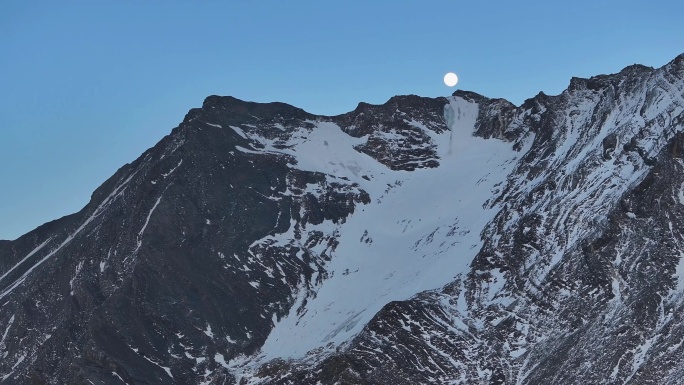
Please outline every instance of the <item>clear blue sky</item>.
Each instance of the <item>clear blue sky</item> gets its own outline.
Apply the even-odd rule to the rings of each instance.
[[[359,101],[382,103],[395,94],[447,95],[454,91],[441,83],[444,72],[455,71],[461,79],[457,87],[493,97],[504,97],[517,104],[540,91],[555,95],[567,87],[570,77],[615,72],[635,62],[658,68],[684,51],[684,1],[479,1],[202,1],[9,1],[0,2],[0,239],[13,239],[45,222],[79,210],[87,203],[93,190],[122,165],[133,160],[177,125],[191,107],[198,107],[209,94],[229,95],[257,102],[282,101],[314,113],[332,115],[351,111]]]

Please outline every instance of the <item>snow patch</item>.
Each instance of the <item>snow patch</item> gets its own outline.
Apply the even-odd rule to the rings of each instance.
[[[212,333],[211,326],[208,324],[207,323],[206,329],[203,331],[205,335],[209,336],[208,337],[213,339],[214,338],[214,334]]]
[[[245,134],[243,130],[238,127],[234,126],[228,126],[232,129],[240,136],[245,139],[248,139],[247,135]]]
[[[74,296],[74,282],[77,278],[83,266],[83,261],[80,261],[77,265],[73,276],[72,277],[70,281],[70,286],[71,292],[70,290],[70,295]]]
[[[223,355],[219,353],[216,353],[214,357],[214,360],[218,363],[225,368],[230,369],[230,367],[226,361],[225,360]]]
[[[177,165],[169,171],[167,173],[163,173],[162,176],[164,178],[168,177],[170,175],[182,164],[183,160],[181,159]]]
[[[113,376],[117,377],[122,383],[123,381],[123,383],[128,385],[128,383],[121,378],[116,372],[113,371],[111,372]]]
[[[21,260],[11,268],[5,272],[1,277],[0,275],[0,281],[22,264],[28,259],[34,255],[44,247],[52,238],[53,237],[50,237],[42,243],[35,248],[29,253]]]

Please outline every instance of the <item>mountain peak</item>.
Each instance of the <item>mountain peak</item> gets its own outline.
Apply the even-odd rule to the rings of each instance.
[[[452,96],[454,96],[462,98],[466,100],[477,102],[478,102],[489,99],[489,98],[473,91],[465,90],[458,89],[452,93]]]
[[[186,115],[181,125],[187,125],[193,121],[198,119],[215,123],[229,125],[252,124],[259,122],[300,121],[313,118],[315,116],[300,108],[281,102],[273,102],[263,103],[246,101],[230,96],[224,96],[212,95],[205,98],[201,108],[193,108]]]
[[[311,115],[302,109],[282,102],[274,102],[262,103],[246,101],[230,96],[224,96],[212,95],[205,98],[201,109],[208,110],[219,110],[225,113],[235,114],[241,116],[250,116],[257,119],[262,119],[280,116],[285,118],[292,117],[301,117]]]
[[[0,242],[0,376],[4,383],[290,384],[347,383],[369,385],[440,383],[504,384],[577,383],[679,383],[683,372],[684,272],[684,173],[680,159],[684,143],[684,54],[661,69],[630,65],[617,74],[571,79],[569,90],[553,97],[541,92],[518,107],[503,99],[491,99],[471,91],[457,90],[449,97],[394,96],[379,106],[361,102],[354,111],[331,117],[313,115],[285,103],[255,103],[228,96],[209,96],[168,136],[106,180],[82,211],[49,223],[14,241]]]

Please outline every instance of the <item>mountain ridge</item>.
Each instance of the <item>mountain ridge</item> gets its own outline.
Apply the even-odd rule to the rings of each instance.
[[[6,383],[224,383],[536,383],[657,381],[657,366],[682,371],[663,334],[674,340],[684,335],[676,324],[681,304],[671,293],[678,267],[676,255],[647,241],[642,246],[657,258],[645,260],[623,244],[654,236],[630,221],[659,224],[671,232],[657,235],[669,248],[678,248],[680,237],[671,215],[679,206],[662,211],[663,191],[671,191],[674,203],[683,177],[677,165],[682,131],[684,53],[660,69],[630,65],[617,74],[572,79],[567,89],[555,97],[541,93],[518,106],[459,89],[450,97],[395,96],[382,105],[360,104],[354,111],[330,117],[313,115],[284,103],[255,103],[211,95],[167,136],[103,183],[81,211],[40,226],[15,240],[0,243],[0,357],[0,379]],[[600,338],[616,352],[592,358],[596,374],[581,368],[592,350],[608,352],[590,341]],[[362,305],[342,295],[362,285]],[[631,302],[620,301],[623,286],[636,288]],[[648,343],[666,353],[651,357]],[[529,360],[549,363],[541,369]],[[607,332],[591,331],[605,323]]]

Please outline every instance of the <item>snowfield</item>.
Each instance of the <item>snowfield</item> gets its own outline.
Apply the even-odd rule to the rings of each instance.
[[[514,152],[511,143],[472,136],[478,113],[478,104],[452,96],[444,112],[450,130],[439,134],[427,129],[419,122],[411,122],[430,135],[439,155],[440,167],[407,172],[391,170],[370,157],[354,150],[353,146],[364,142],[364,138],[352,138],[333,123],[322,123],[310,132],[295,134],[289,150],[275,149],[266,139],[258,138],[268,152],[284,152],[297,158],[296,168],[347,177],[369,193],[372,203],[358,207],[356,212],[343,224],[326,223],[314,227],[329,234],[338,230],[340,244],[327,268],[331,276],[318,287],[314,298],[308,298],[304,314],[296,314],[305,295],[303,290],[288,316],[277,322],[254,365],[277,358],[290,359],[307,359],[307,353],[316,352],[313,359],[333,350],[356,335],[383,306],[391,301],[407,299],[424,290],[436,289],[452,281],[456,276],[467,272],[471,261],[482,245],[480,234],[499,208],[488,206],[487,200],[504,181],[518,160],[527,151]],[[231,362],[231,367],[236,369],[245,365],[246,357],[241,357]],[[281,242],[288,242],[292,234],[280,234]]]

